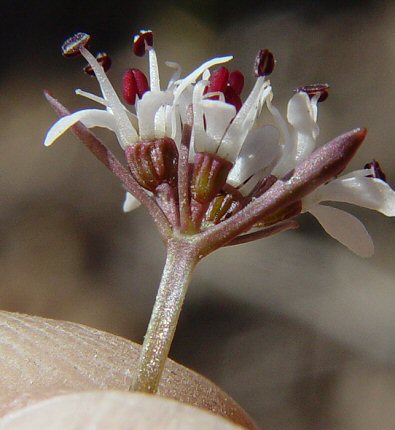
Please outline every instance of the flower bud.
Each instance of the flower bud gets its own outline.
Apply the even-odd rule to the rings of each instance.
[[[165,182],[175,186],[177,179],[178,151],[175,142],[169,138],[163,138],[150,141],[145,141],[130,145],[125,150],[125,155],[131,172],[138,183],[146,189],[152,192],[161,184]]]
[[[233,166],[232,163],[212,153],[201,152],[195,154],[191,184],[191,191],[193,199],[200,203],[208,203],[220,192],[225,183],[230,170]]]

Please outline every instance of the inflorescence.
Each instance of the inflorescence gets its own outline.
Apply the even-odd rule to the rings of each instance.
[[[175,71],[164,90],[161,84],[152,31],[144,30],[134,37],[133,51],[136,56],[149,58],[149,76],[137,68],[127,68],[122,79],[122,94],[125,104],[120,101],[106,74],[111,65],[111,58],[103,51],[94,57],[88,49],[91,37],[84,33],[78,33],[64,43],[62,50],[64,57],[83,56],[89,64],[83,70],[98,80],[103,97],[80,90],[75,92],[102,105],[104,109],[86,109],[70,114],[48,93],[47,98],[62,117],[50,128],[44,143],[49,146],[71,126],[91,150],[96,144],[96,155],[122,179],[127,192],[123,210],[129,211],[139,206],[140,202],[150,206],[154,218],[164,217],[173,235],[190,236],[220,231],[217,227],[223,224],[221,245],[246,242],[297,226],[293,218],[303,212],[309,212],[315,216],[327,232],[359,255],[367,256],[373,253],[373,243],[360,221],[348,213],[320,203],[327,201],[347,202],[379,211],[388,216],[395,216],[395,193],[385,181],[385,177],[376,160],[361,169],[339,177],[365,136],[366,130],[356,129],[315,150],[319,129],[317,123],[317,104],[328,97],[329,86],[325,84],[304,85],[296,89],[288,104],[286,119],[273,104],[273,92],[269,77],[275,66],[274,56],[269,49],[259,49],[253,68],[255,83],[249,95],[243,99],[244,75],[238,70],[232,70],[222,65],[232,60],[231,56],[215,58],[204,63],[182,79],[180,66],[172,62],[165,63]],[[123,170],[113,159],[112,154],[84,128],[104,127],[114,131],[124,152],[127,168]],[[266,108],[271,122],[258,127],[256,122]],[[224,232],[233,221],[240,226],[233,235]],[[268,210],[259,210],[271,199],[275,201]],[[159,212],[152,209],[153,203],[159,208]]]

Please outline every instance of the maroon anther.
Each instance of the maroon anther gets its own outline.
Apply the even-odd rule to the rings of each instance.
[[[258,52],[255,60],[254,69],[254,73],[256,77],[266,76],[270,75],[273,71],[275,65],[275,61],[274,56],[269,49],[263,49]]]
[[[91,39],[90,35],[80,32],[69,38],[63,43],[61,48],[63,56],[68,58],[78,56],[80,55],[80,47],[87,47]]]
[[[145,55],[146,50],[146,46],[153,46],[153,34],[151,30],[140,30],[139,34],[134,36],[133,47],[133,51],[136,56],[140,56],[141,57]]]
[[[99,64],[101,65],[105,72],[107,72],[110,68],[112,63],[111,59],[107,53],[103,52],[96,54],[96,59]],[[91,66],[88,63],[88,65],[84,67],[83,71],[87,74],[91,76],[95,76],[95,74]]]
[[[239,111],[242,105],[242,102],[240,97],[234,90],[232,86],[228,85],[225,90],[224,93],[226,103],[231,104],[235,107],[237,112]]]
[[[129,104],[134,105],[136,101],[137,96],[140,100],[144,93],[149,90],[148,80],[143,72],[138,69],[129,69],[124,72],[122,83],[122,92],[124,100]]]
[[[233,90],[236,95],[240,95],[243,89],[244,85],[244,76],[240,71],[236,70],[230,73],[228,81],[230,86]]]
[[[209,79],[209,84],[206,88],[205,93],[220,92],[224,92],[226,87],[228,83],[229,73],[228,69],[224,67],[220,67],[220,68],[214,71],[211,75]],[[218,96],[214,96],[210,98],[218,100]]]
[[[318,102],[322,102],[327,99],[328,95],[329,85],[325,83],[324,84],[319,83],[315,84],[314,84],[302,86],[295,89],[295,92],[304,92],[311,98],[319,95]]]
[[[237,111],[239,111],[242,105],[241,99],[239,96],[243,88],[244,84],[244,77],[240,71],[234,71],[230,73],[226,67],[221,67],[213,72],[209,80],[209,85],[205,89],[204,94],[219,92],[222,92],[224,95],[226,103],[234,105]],[[215,95],[208,98],[215,100],[219,100],[219,96]]]
[[[380,179],[386,182],[386,176],[378,162],[375,160],[371,161],[373,162],[368,163],[363,167],[366,169],[372,169],[372,173],[374,174],[367,176],[379,179]]]
[[[128,146],[125,150],[125,155],[131,172],[139,184],[150,191],[154,192],[159,185],[163,183],[167,183],[174,187],[177,180],[178,150],[174,141],[169,138],[161,138],[153,141],[141,142]]]

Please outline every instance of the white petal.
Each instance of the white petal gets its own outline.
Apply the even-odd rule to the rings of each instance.
[[[314,105],[310,100],[307,94],[303,92],[299,92],[291,98],[288,104],[287,117],[289,122],[294,128],[294,137],[296,141],[296,147],[294,155],[295,163],[303,160],[312,153],[315,147],[315,139],[317,138],[319,131],[318,125],[316,123],[316,115]]]
[[[369,168],[367,169],[361,169],[353,171],[343,175],[338,179],[343,179],[359,177],[365,177],[370,175],[374,175],[374,173],[373,169]]]
[[[315,216],[327,233],[358,255],[362,257],[369,257],[373,255],[374,251],[374,246],[371,238],[365,227],[357,218],[350,214],[339,209],[332,207],[320,205],[316,205],[309,209],[310,213]]]
[[[155,137],[155,117],[161,106],[168,105],[172,105],[173,101],[173,94],[169,91],[147,91],[143,96],[136,104],[136,109],[139,122],[139,131],[141,139],[149,139]],[[158,128],[164,127],[164,124],[160,125],[158,122]],[[163,120],[163,115],[161,119],[157,118],[158,121]]]
[[[259,77],[256,82],[254,87],[247,99],[244,103],[231,124],[222,141],[218,153],[221,157],[233,162],[236,158],[249,132],[253,126],[265,100],[271,93],[270,83],[263,78],[265,77]]]
[[[88,128],[96,127],[102,127],[107,128],[113,131],[117,128],[113,117],[108,111],[93,109],[88,109],[79,111],[61,118],[54,124],[48,132],[44,142],[44,146],[49,146],[66,131],[75,124],[80,121]]]
[[[155,114],[154,123],[155,134],[155,138],[163,138],[165,137],[166,127],[166,105],[161,105]]]
[[[137,199],[131,194],[127,192],[125,198],[123,205],[123,210],[124,212],[128,212],[132,211],[140,206],[141,204],[138,199]]]
[[[170,61],[166,61],[165,64],[170,68],[175,69],[175,70],[169,81],[168,85],[168,89],[171,89],[176,82],[180,79],[181,73],[181,66],[176,62]]]
[[[205,129],[204,124],[204,120],[203,107],[201,103],[203,98],[203,93],[207,84],[207,81],[200,81],[194,86],[193,95],[193,130],[192,128],[193,147],[195,152],[202,152],[211,146],[207,135]]]
[[[334,201],[350,203],[359,206],[379,211],[387,216],[395,216],[395,191],[385,182],[377,178],[357,177],[348,177],[344,179],[340,178],[335,180],[319,188],[312,194],[311,198],[318,202],[321,201]]]
[[[267,98],[266,102],[268,109],[273,117],[276,126],[280,132],[280,143],[282,155],[278,163],[274,168],[272,173],[279,177],[283,176],[295,167],[295,161],[293,155],[295,153],[296,143],[292,137],[289,130],[288,124],[282,116],[279,110],[271,103],[273,96],[272,94]]]
[[[291,98],[288,104],[287,111],[287,117],[290,124],[300,132],[306,132],[311,133],[315,127],[316,123],[314,114],[309,97],[306,93],[302,92],[298,92]]]
[[[234,57],[231,56],[227,56],[223,57],[218,57],[207,61],[200,66],[183,79],[181,81],[174,93],[175,99],[176,101],[180,95],[188,85],[195,83],[198,78],[201,74],[205,72],[205,70],[216,65],[225,63],[229,61]]]
[[[234,166],[230,172],[227,181],[232,186],[237,187],[242,184],[250,177],[258,172],[262,173],[261,177],[269,175],[280,154],[280,148],[278,143],[279,137],[279,131],[273,126],[265,126],[265,127],[251,130],[237,158]]]
[[[202,107],[206,123],[206,132],[212,145],[202,150],[213,153],[216,152],[221,141],[231,121],[236,116],[236,108],[232,105],[219,100],[206,100],[206,99],[199,102]]]

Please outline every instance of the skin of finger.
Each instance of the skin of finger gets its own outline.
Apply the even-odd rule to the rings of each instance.
[[[128,390],[132,378],[133,368],[137,361],[140,349],[139,345],[122,338],[78,324],[1,311],[0,317],[0,416],[60,394],[82,392],[96,390]],[[165,397],[210,411],[248,429],[258,429],[246,413],[233,399],[204,377],[168,359],[158,392],[159,396]]]

